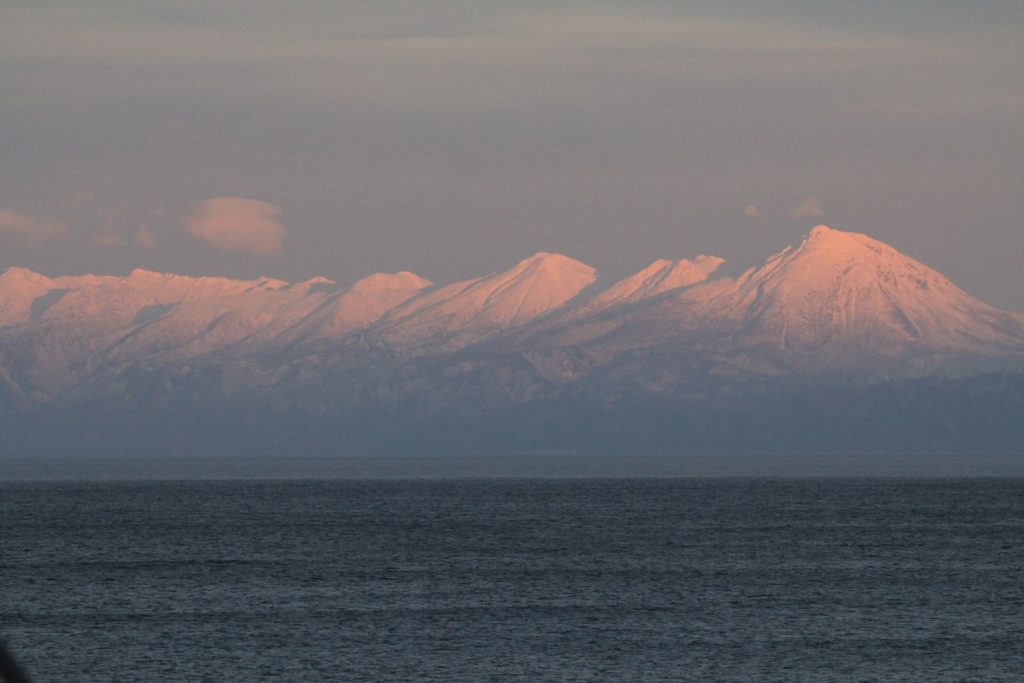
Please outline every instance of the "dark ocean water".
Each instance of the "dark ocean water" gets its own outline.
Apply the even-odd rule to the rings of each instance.
[[[1024,673],[1024,479],[980,480],[593,479],[589,480],[490,480],[0,483],[0,629],[37,681],[524,680],[906,680],[911,681],[1020,680]]]

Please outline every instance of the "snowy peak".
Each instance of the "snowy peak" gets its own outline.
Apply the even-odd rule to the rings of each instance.
[[[837,230],[825,225],[819,225],[810,231],[797,248],[798,252],[817,257],[829,255],[833,258],[850,257],[872,258],[872,256],[893,259],[912,260],[887,244],[860,233]]]
[[[596,269],[564,255],[540,252],[520,262],[511,270],[480,280],[478,294],[488,293],[482,311],[486,312],[489,319],[504,325],[520,325],[560,306],[576,296],[580,291],[594,282],[596,278]]]
[[[596,269],[572,258],[556,253],[538,252],[505,271],[480,278],[472,286],[477,294],[487,294],[487,306],[500,317],[506,315],[508,304],[514,304],[517,310],[509,322],[522,322],[561,304],[572,298],[596,279]]]
[[[321,276],[316,276],[300,282],[285,285],[285,288],[295,288],[307,292],[315,290],[332,290],[337,289],[337,284],[334,280]]]
[[[440,343],[443,348],[454,349],[521,325],[562,306],[597,279],[595,268],[560,254],[540,252],[521,261],[508,270],[427,291],[393,310],[383,319],[379,334],[388,344],[400,346]]]
[[[128,276],[98,275],[91,274],[55,277],[51,281],[53,287],[70,290],[76,290],[88,287],[128,287],[144,297],[153,299],[156,303],[169,304],[192,300],[208,299],[237,294],[256,288],[276,289],[289,285],[285,281],[264,277],[253,280],[237,280],[221,277],[196,277],[167,273],[162,273],[135,268]]]
[[[866,241],[877,242],[866,235],[849,231],[841,231],[824,224],[819,224],[812,229],[805,238],[805,241],[814,240],[823,241],[828,240],[840,242],[846,241],[847,242],[851,241],[862,242]]]
[[[625,378],[641,372],[643,386],[667,388],[688,366],[719,374],[844,371],[896,377],[962,367],[1024,367],[1024,316],[997,310],[964,293],[941,274],[869,236],[818,226],[800,241],[735,279],[713,276],[724,260],[714,256],[657,261],[588,299],[580,295],[596,281],[595,268],[561,254],[539,252],[502,271],[440,286],[411,272],[377,273],[344,288],[323,277],[292,284],[271,278],[247,280],[167,274],[138,269],[125,276],[86,275],[49,278],[26,269],[12,268],[0,274],[0,374],[51,395],[82,383],[88,374],[132,367],[174,367],[178,363],[242,363],[246,369],[232,381],[242,391],[251,377],[270,382],[309,361],[305,377],[317,377],[324,352],[332,364],[362,366],[368,352],[382,368],[422,354],[486,363],[490,357],[520,358],[552,382],[573,382],[593,372],[609,372]],[[472,346],[471,355],[454,353]]]
[[[889,352],[905,351],[907,344],[950,351],[986,345],[1001,348],[1018,348],[1020,340],[1009,316],[967,295],[937,271],[866,235],[818,226],[799,244],[771,257],[763,266],[745,272],[738,281],[738,305],[734,315],[743,319],[743,333],[753,344],[769,342],[783,349],[812,351],[824,348]]]
[[[725,261],[715,256],[700,255],[694,258],[673,260],[660,259],[575,306],[568,307],[528,328],[518,338],[518,343],[532,343],[542,339],[544,345],[579,342],[605,332],[619,324],[610,319],[627,315],[634,304],[650,303],[659,295],[698,285],[706,281]],[[596,324],[587,326],[588,319]],[[669,318],[675,317],[670,313]]]
[[[674,261],[659,259],[642,270],[621,280],[597,296],[589,302],[588,309],[601,309],[624,303],[637,301],[675,289],[704,281],[726,261],[716,256],[699,255],[694,260],[682,259]]]
[[[52,287],[52,280],[41,274],[26,268],[14,267],[10,267],[0,274],[0,287],[6,288],[16,286],[20,283],[43,283]]]
[[[590,266],[563,254],[541,251],[521,260],[512,268],[503,273],[510,274],[538,268],[554,273],[561,271],[595,274],[595,269]]]
[[[300,336],[316,338],[338,338],[354,330],[362,328],[375,322],[388,311],[403,303],[434,283],[407,270],[395,274],[377,273],[359,280],[347,290],[336,295],[325,305],[301,325]]]
[[[768,259],[764,265],[749,270],[739,277],[738,284],[749,290],[755,287],[781,288],[786,291],[825,294],[831,289],[856,288],[899,288],[935,291],[952,290],[962,294],[950,281],[936,271],[905,255],[888,245],[862,234],[835,230],[826,226],[817,226],[795,247],[789,247]]]
[[[254,280],[235,280],[219,277],[193,277],[161,273],[136,269],[123,282],[147,296],[152,297],[157,303],[168,304],[207,299],[239,294],[254,288],[265,288],[276,289],[286,286],[286,282],[265,277]]]
[[[15,324],[26,321],[30,318],[33,304],[37,299],[56,287],[55,283],[49,278],[28,269],[12,267],[0,274],[0,326]]]
[[[432,285],[431,281],[407,270],[396,273],[377,273],[361,279],[350,287],[349,293],[387,298],[391,292],[402,292],[417,291]]]

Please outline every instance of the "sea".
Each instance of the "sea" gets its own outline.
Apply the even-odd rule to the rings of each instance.
[[[416,478],[0,481],[0,636],[35,681],[1005,681],[1024,679],[1024,478],[582,477]]]

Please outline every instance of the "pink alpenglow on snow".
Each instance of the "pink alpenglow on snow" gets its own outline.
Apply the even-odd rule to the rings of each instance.
[[[715,276],[723,260],[713,255],[657,262],[595,293],[596,269],[566,256],[541,252],[497,273],[439,286],[411,272],[373,274],[346,288],[324,277],[293,283],[267,278],[248,280],[174,275],[137,269],[127,276],[90,275],[49,277],[14,267],[0,274],[0,340],[20,365],[7,377],[28,377],[41,392],[61,392],[95,370],[140,362],[147,367],[213,358],[239,363],[244,376],[266,358],[310,359],[322,352],[342,361],[380,352],[396,363],[414,356],[454,354],[466,350],[477,360],[496,353],[528,363],[538,374],[557,383],[579,379],[597,368],[614,365],[622,377],[636,370],[647,388],[667,386],[692,363],[717,373],[770,375],[791,371],[843,370],[873,376],[908,376],[1024,365],[1024,316],[992,307],[968,295],[935,270],[868,236],[818,226],[800,241],[737,278]],[[639,370],[630,365],[663,358],[658,349],[676,359]],[[270,381],[286,367],[270,365],[256,375]]]
[[[588,308],[603,308],[627,302],[632,302],[707,280],[725,261],[721,257],[700,255],[692,259],[680,259],[675,261],[664,259],[657,260],[642,270],[621,280],[588,302]]]
[[[593,267],[561,254],[539,252],[507,270],[429,290],[394,309],[383,318],[380,333],[389,344],[404,345],[444,340],[443,348],[454,349],[482,340],[508,328],[522,325],[562,306],[595,281],[597,272]]]

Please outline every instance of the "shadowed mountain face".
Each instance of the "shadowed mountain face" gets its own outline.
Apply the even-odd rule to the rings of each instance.
[[[865,235],[818,227],[803,240],[735,279],[714,276],[723,260],[709,256],[656,262],[606,289],[595,291],[595,269],[563,255],[539,253],[502,272],[448,285],[436,285],[412,273],[375,274],[345,289],[322,277],[299,283],[196,278],[134,270],[129,276],[49,277],[14,267],[0,275],[0,425],[9,437],[0,451],[97,449],[164,450],[159,444],[209,450],[292,449],[322,452],[383,449],[482,448],[522,450],[624,448],[773,450],[802,446],[824,450],[885,447],[883,442],[830,435],[818,420],[827,413],[837,429],[855,414],[864,431],[890,434],[888,442],[921,449],[968,447],[978,413],[988,415],[992,449],[1024,447],[1015,429],[1020,402],[1010,406],[1024,363],[1024,316],[990,307],[963,292],[938,272]]]

